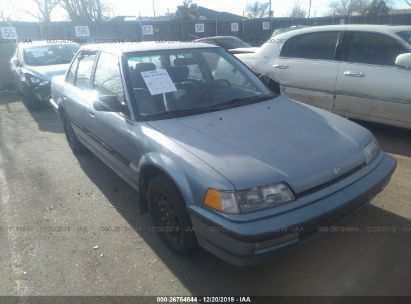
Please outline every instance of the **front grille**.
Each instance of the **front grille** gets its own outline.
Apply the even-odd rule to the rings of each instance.
[[[310,189],[304,191],[295,195],[297,199],[311,194],[326,188],[340,181],[357,172],[366,166],[366,164],[364,163],[359,166],[358,166],[344,174],[338,177],[320,185]]]

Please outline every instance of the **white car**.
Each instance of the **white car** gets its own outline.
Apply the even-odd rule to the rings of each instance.
[[[397,126],[411,129],[411,26],[349,25],[337,25],[335,26],[320,26],[297,30],[278,35],[269,40],[255,54],[241,54],[235,55],[250,67],[256,74],[269,76],[270,80],[270,86],[276,91],[293,99],[328,110],[346,117]]]

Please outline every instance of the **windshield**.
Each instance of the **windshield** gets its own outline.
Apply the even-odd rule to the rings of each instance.
[[[219,45],[225,49],[246,48],[248,48],[252,46],[238,38],[233,38],[235,37],[231,38],[216,39],[216,41]]]
[[[53,65],[64,64],[69,64],[79,48],[79,46],[75,44],[65,45],[49,45],[33,47],[28,48],[24,49],[24,61],[26,65],[33,66]]]
[[[256,76],[234,58],[221,49],[212,48],[206,49],[171,50],[145,53],[134,53],[128,54],[126,59],[133,93],[141,116],[156,116],[192,114],[223,109],[272,98],[272,94]]]
[[[411,31],[405,31],[397,33],[401,38],[403,38],[411,47]]]

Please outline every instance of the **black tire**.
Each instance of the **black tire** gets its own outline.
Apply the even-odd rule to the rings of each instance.
[[[71,149],[74,154],[81,154],[87,152],[88,150],[79,140],[73,129],[71,122],[65,114],[61,115],[64,127],[65,135],[68,143]]]
[[[36,96],[30,96],[26,93],[23,93],[22,96],[23,102],[30,111],[36,111],[41,110],[44,106],[43,102],[35,97]]]
[[[148,204],[155,229],[163,243],[172,251],[181,255],[187,255],[195,248],[197,243],[189,215],[187,211],[186,206],[181,194],[172,182],[166,177],[162,175],[156,175],[149,183],[147,193]]]

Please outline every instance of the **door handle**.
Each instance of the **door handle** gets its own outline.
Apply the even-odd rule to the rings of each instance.
[[[347,71],[343,73],[345,74],[344,75],[348,77],[356,77],[360,78],[361,77],[365,77],[365,74],[360,72],[355,72]]]
[[[95,118],[96,117],[94,112],[90,111],[89,112],[89,116],[93,118]]]
[[[273,68],[282,69],[287,69],[290,67],[287,65],[276,64],[272,66]]]

